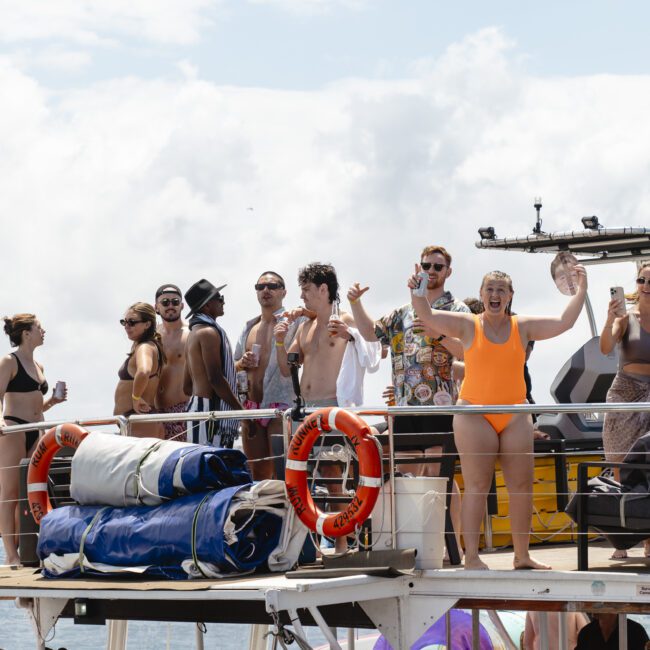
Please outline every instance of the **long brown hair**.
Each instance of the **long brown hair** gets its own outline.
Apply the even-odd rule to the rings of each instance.
[[[134,342],[134,346],[141,343],[149,342],[153,342],[157,349],[159,361],[158,375],[166,361],[166,357],[163,350],[162,339],[156,328],[156,314],[155,309],[151,304],[143,302],[136,302],[129,307],[126,311],[134,311],[141,319],[144,323],[149,323],[149,327],[145,329],[141,337]]]
[[[17,347],[22,343],[22,338],[23,332],[30,331],[37,320],[35,314],[21,313],[20,314],[16,314],[12,317],[4,317],[4,332],[8,335],[12,346]]]

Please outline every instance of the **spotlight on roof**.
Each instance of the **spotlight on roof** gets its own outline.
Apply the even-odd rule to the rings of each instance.
[[[482,227],[477,230],[482,240],[494,240],[496,237],[495,228],[490,226],[491,227]]]
[[[586,216],[581,219],[583,225],[585,229],[595,230],[599,230],[602,226],[599,222],[597,216]]]

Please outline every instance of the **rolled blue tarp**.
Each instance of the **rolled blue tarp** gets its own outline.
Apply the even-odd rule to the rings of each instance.
[[[231,487],[218,491],[186,496],[159,505],[121,508],[94,506],[66,506],[52,510],[42,519],[37,552],[41,559],[46,560],[44,574],[49,577],[72,577],[80,575],[82,565],[86,574],[119,572],[120,567],[137,567],[139,573],[174,578],[200,577],[209,573],[200,567],[211,566],[211,575],[250,572],[265,564],[270,555],[277,550],[283,530],[283,522],[290,508],[280,481],[267,481],[259,484]],[[262,494],[265,484],[272,486],[270,492]],[[68,558],[65,564],[56,558]],[[108,568],[94,565],[110,565]]]
[[[165,501],[179,496],[232,486],[248,484],[253,480],[248,470],[246,456],[239,450],[148,438],[136,438],[96,432],[87,436],[78,447],[72,460],[70,493],[73,499],[83,505],[132,506],[136,505],[155,506]]]

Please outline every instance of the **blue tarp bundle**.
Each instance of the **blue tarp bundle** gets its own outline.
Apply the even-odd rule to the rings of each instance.
[[[256,503],[255,488],[249,485],[225,488],[219,491],[182,497],[158,506],[141,506],[122,508],[94,506],[67,506],[55,509],[42,520],[37,553],[41,559],[66,556],[69,561],[68,568],[51,571],[43,572],[50,577],[72,577],[80,574],[80,559],[85,558],[85,563],[111,565],[118,570],[122,567],[139,567],[144,574],[164,576],[170,578],[187,578],[202,563],[210,563],[220,573],[249,572],[264,564],[279,542],[283,525],[283,510],[286,506],[286,499],[281,488],[265,500],[266,507]],[[111,573],[109,568],[85,569],[86,573]],[[180,566],[189,561],[192,566],[191,570]]]

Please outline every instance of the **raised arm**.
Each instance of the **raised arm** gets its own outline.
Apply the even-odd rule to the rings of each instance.
[[[608,308],[607,318],[600,336],[600,349],[602,354],[606,355],[610,353],[618,342],[620,342],[627,328],[629,318],[628,314],[621,316],[617,315],[623,306],[620,301],[614,298],[610,302]]]
[[[358,282],[351,286],[347,293],[347,297],[350,303],[351,310],[354,321],[359,332],[364,339],[369,342],[378,341],[375,331],[375,324],[373,320],[367,313],[361,301],[361,296],[370,289],[367,287],[362,288]]]
[[[581,265],[575,265],[578,276],[577,292],[570,300],[560,316],[550,317],[523,316],[519,318],[520,326],[523,335],[529,340],[545,340],[559,335],[573,327],[583,307],[585,301],[588,283],[585,268]]]
[[[460,312],[451,312],[443,310],[432,310],[425,296],[418,296],[411,293],[411,302],[418,318],[426,326],[446,337],[452,337],[460,340],[464,346],[470,345],[474,334],[474,323],[472,314]],[[420,269],[416,269],[416,273],[409,278],[408,285],[411,290],[415,289],[418,285],[417,273]]]
[[[283,377],[290,377],[291,373],[288,361],[288,353],[301,353],[300,344],[300,338],[302,331],[303,323],[299,324],[295,335],[288,349],[286,347],[286,339],[290,324],[287,320],[282,320],[274,327],[274,334],[276,350],[276,356],[279,370]]]

